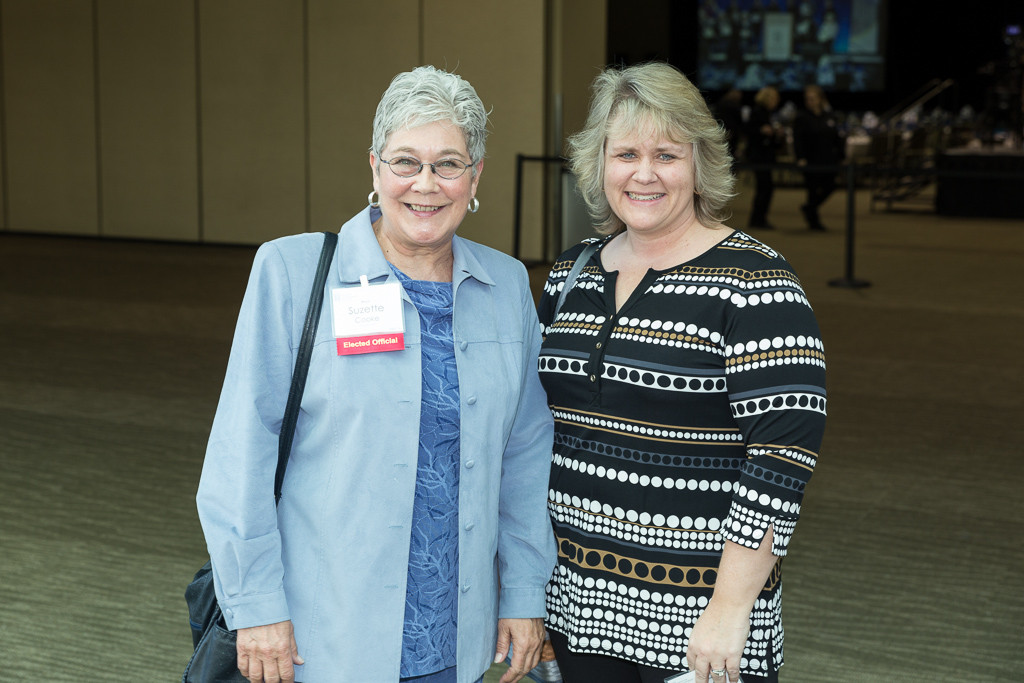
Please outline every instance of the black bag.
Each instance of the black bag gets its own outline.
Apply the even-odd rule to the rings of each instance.
[[[227,629],[215,595],[211,565],[208,561],[195,575],[185,592],[185,598],[189,608],[189,617],[195,651],[186,668],[182,679],[184,683],[248,683],[248,679],[242,676],[237,666],[236,633]]]
[[[194,647],[194,652],[183,673],[182,683],[249,683],[237,669],[236,633],[227,629],[215,593],[211,563],[207,561],[195,575],[185,592]],[[279,439],[278,463],[275,478],[275,504],[280,498],[282,485],[293,438],[300,403],[311,357],[313,340],[320,316],[328,267],[333,257],[337,237],[336,233],[324,232],[324,243],[313,284]]]

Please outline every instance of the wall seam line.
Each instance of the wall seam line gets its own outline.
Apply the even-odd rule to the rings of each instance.
[[[418,28],[419,32],[418,49],[418,66],[425,64],[425,0],[419,0],[419,15]]]
[[[306,232],[311,232],[312,226],[311,153],[311,101],[310,78],[309,41],[309,0],[303,0],[303,106],[304,128],[304,191],[305,211],[304,224]]]
[[[104,216],[102,134],[102,117],[100,63],[99,30],[99,11],[98,0],[92,0],[91,6],[92,14],[92,34],[93,44],[92,49],[93,65],[95,148],[96,186],[96,229],[98,237],[104,236]]]
[[[200,243],[205,242],[204,199],[203,180],[203,137],[202,112],[201,45],[200,14],[199,0],[194,0],[193,6],[194,18],[195,97],[196,137],[196,150],[197,236]]]
[[[8,158],[7,131],[6,90],[6,62],[4,58],[4,47],[3,2],[0,0],[0,192],[2,192],[2,212],[3,230],[10,231],[9,196]]]

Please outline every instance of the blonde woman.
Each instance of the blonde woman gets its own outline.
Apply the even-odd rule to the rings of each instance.
[[[782,659],[780,565],[799,515],[803,491],[815,464],[825,422],[825,370],[822,342],[812,310],[792,268],[772,247],[723,224],[734,183],[723,132],[698,91],[682,74],[668,65],[655,63],[604,72],[597,78],[586,128],[571,139],[570,159],[600,237],[555,318],[555,302],[584,244],[571,248],[553,264],[539,307],[545,337],[538,366],[556,424],[548,503],[558,545],[558,564],[548,588],[548,628],[565,683],[660,683],[677,671],[696,670],[696,681],[761,683],[775,681]]]

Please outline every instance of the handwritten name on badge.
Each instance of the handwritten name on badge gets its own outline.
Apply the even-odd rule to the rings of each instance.
[[[369,285],[364,275],[360,286],[331,289],[333,329],[339,355],[345,355],[400,350],[404,349],[404,323],[400,285],[395,282]]]

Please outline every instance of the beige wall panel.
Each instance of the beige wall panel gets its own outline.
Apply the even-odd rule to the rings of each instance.
[[[201,161],[204,242],[258,243],[279,236],[306,230],[305,159],[305,136],[302,3],[271,0],[221,0],[200,3]]]
[[[4,77],[3,81],[6,118],[9,230],[79,234],[97,234],[98,228],[92,3],[68,2],[60,0],[4,0],[2,6]]]
[[[607,54],[607,0],[562,0],[562,21],[558,48],[561,66],[559,77],[563,111],[562,122],[563,145],[564,138],[582,129],[586,120],[591,92],[590,85],[606,64]]]
[[[101,231],[103,235],[198,241],[199,237],[194,3],[190,0],[98,0],[98,44],[99,48],[102,220]]]
[[[336,0],[309,0],[309,34],[311,225],[314,230],[337,228],[366,205],[366,198],[372,187],[368,157],[374,113],[380,97],[394,76],[419,64],[419,3],[408,0],[379,0],[375,2],[341,3]]]
[[[552,154],[563,155],[567,152],[566,142],[569,136],[580,131],[585,124],[591,95],[590,86],[594,79],[605,66],[607,50],[607,4],[605,0],[556,0],[552,30],[552,98],[561,104],[560,117],[552,137]],[[560,214],[553,222],[561,225],[561,234],[556,236],[555,245],[558,251],[594,234],[583,200],[576,189],[574,178],[567,176],[559,181],[558,191],[562,192]]]
[[[455,71],[471,82],[487,107],[492,108],[491,121],[492,135],[488,138],[486,162],[478,193],[481,204],[480,213],[468,215],[460,230],[460,235],[510,253],[513,241],[515,174],[515,154],[542,155],[545,151],[545,17],[543,0],[480,0],[469,5],[462,0],[425,0],[424,5],[424,54],[426,62]],[[542,174],[532,172],[523,214],[524,235],[523,252],[539,252],[540,244]]]

